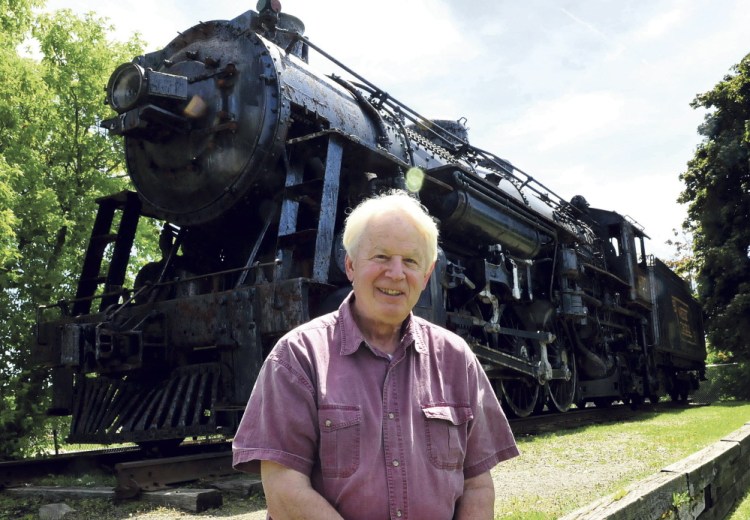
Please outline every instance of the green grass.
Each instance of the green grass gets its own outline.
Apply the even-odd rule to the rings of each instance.
[[[497,466],[493,471],[497,492],[495,518],[544,520],[557,518],[604,496],[624,496],[625,487],[713,443],[750,421],[750,403],[726,402],[709,406],[668,409],[657,413],[642,414],[631,420],[615,424],[590,426],[558,433],[553,433],[517,439],[522,456]]]
[[[750,489],[745,495],[743,500],[739,503],[735,510],[728,516],[726,520],[747,520],[750,516]]]

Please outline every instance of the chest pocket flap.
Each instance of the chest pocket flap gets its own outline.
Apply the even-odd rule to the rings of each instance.
[[[436,468],[448,470],[459,470],[463,467],[463,463],[466,453],[468,429],[468,423],[474,418],[470,406],[446,405],[439,406],[423,406],[422,410],[424,415],[426,446],[429,459]]]
[[[473,414],[471,408],[468,406],[452,406],[445,405],[441,406],[423,406],[423,413],[427,419],[436,419],[448,421],[457,426],[465,423],[473,419]]]
[[[319,411],[319,424],[322,431],[334,431],[343,428],[356,425],[361,422],[361,416],[359,406],[335,405],[322,405]]]

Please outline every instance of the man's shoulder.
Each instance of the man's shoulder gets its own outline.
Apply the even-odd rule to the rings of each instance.
[[[438,345],[444,348],[450,348],[462,352],[471,352],[464,338],[442,326],[438,325],[418,316],[414,315],[412,318],[416,329],[422,336],[425,342],[429,345]]]
[[[339,311],[335,311],[316,317],[289,330],[278,342],[295,342],[304,341],[310,337],[318,338],[322,335],[328,335],[330,330],[336,327],[338,322],[338,317]]]
[[[442,336],[461,342],[465,341],[461,337],[443,326],[434,323],[426,319],[416,315],[412,315],[412,319],[416,327],[417,327],[423,331],[428,332],[436,336]]]
[[[331,312],[315,317],[304,323],[294,328],[291,332],[297,331],[299,333],[309,330],[328,329],[336,326],[339,319],[340,310],[336,310]]]

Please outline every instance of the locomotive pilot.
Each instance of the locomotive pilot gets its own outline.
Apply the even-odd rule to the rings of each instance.
[[[233,442],[233,464],[238,470],[261,473],[270,518],[277,520],[289,518],[411,519],[493,518],[494,488],[490,471],[496,464],[519,454],[513,436],[484,371],[464,339],[411,313],[429,279],[437,257],[438,226],[417,201],[404,192],[394,192],[364,201],[348,216],[344,233],[345,265],[353,290],[336,312],[319,317],[285,334],[266,359]]]

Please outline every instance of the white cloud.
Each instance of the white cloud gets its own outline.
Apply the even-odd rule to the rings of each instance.
[[[690,3],[680,2],[667,10],[659,13],[654,17],[647,20],[645,24],[635,29],[632,36],[635,41],[640,42],[649,42],[662,37],[668,37],[681,27],[690,14],[688,13]]]
[[[601,139],[603,135],[612,133],[621,122],[626,101],[614,92],[601,91],[597,92],[568,94],[556,99],[544,100],[530,106],[514,121],[498,126],[496,140],[500,142],[508,141],[531,140],[536,142],[535,149],[540,152],[553,152],[557,148],[567,146],[573,143],[580,147],[582,141]]]

